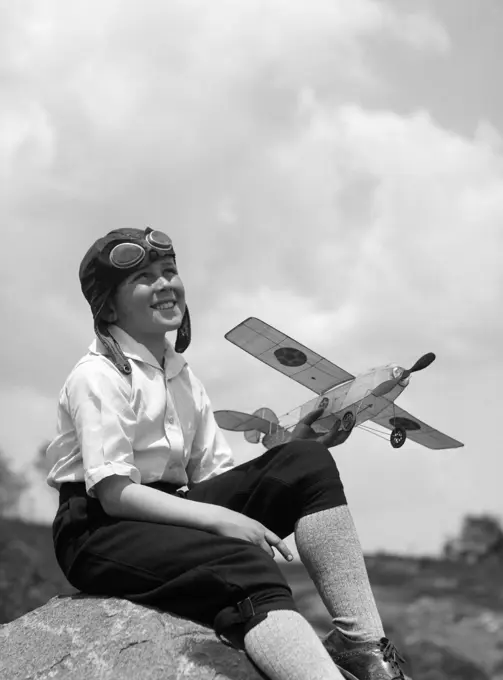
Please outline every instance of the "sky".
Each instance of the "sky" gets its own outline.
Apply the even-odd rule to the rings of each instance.
[[[57,398],[66,376],[93,340],[92,319],[78,282],[78,264],[93,241],[113,228],[149,226],[166,231],[173,239],[192,317],[193,341],[185,357],[206,387],[214,407],[251,411],[267,405],[280,415],[311,398],[312,393],[227,342],[223,334],[249,316],[257,316],[352,373],[392,362],[408,367],[425,352],[435,351],[437,362],[413,378],[397,404],[466,445],[461,449],[433,452],[409,441],[396,451],[386,441],[357,429],[345,444],[333,449],[364,550],[435,555],[468,513],[503,516],[503,460],[498,446],[503,366],[502,276],[503,228],[503,100],[496,73],[503,23],[503,7],[498,0],[400,0],[260,0],[98,1],[0,0],[0,197],[4,261],[0,270],[0,310],[3,328],[0,361],[0,447],[12,468],[26,478],[29,486],[16,512],[31,521],[52,522],[57,496],[33,470],[40,443],[55,436]],[[227,433],[238,463],[260,455],[264,448]]]

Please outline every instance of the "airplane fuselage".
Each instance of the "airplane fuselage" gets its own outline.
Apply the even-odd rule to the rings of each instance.
[[[367,420],[374,417],[385,408],[389,403],[397,398],[409,383],[409,377],[399,383],[383,397],[376,397],[372,394],[373,390],[386,381],[398,378],[398,370],[404,371],[396,364],[390,364],[385,366],[371,369],[340,385],[308,401],[279,418],[279,424],[290,432],[303,416],[321,406],[325,406],[325,411],[321,418],[314,424],[313,429],[319,432],[326,432],[334,425],[337,418],[344,422],[344,417],[349,423],[347,414],[352,412],[354,419],[354,425],[358,425]]]

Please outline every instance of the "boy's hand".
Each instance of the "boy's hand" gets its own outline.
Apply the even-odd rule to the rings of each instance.
[[[320,418],[325,409],[322,407],[314,410],[309,413],[300,420],[291,434],[292,440],[297,439],[308,439],[317,441],[323,444],[328,448],[339,445],[346,441],[352,430],[346,431],[340,429],[341,424],[341,420],[337,419],[333,427],[325,434],[321,435],[313,430],[311,426],[314,422]]]
[[[268,529],[259,522],[243,514],[224,507],[218,507],[216,518],[214,525],[215,532],[220,535],[241,539],[255,544],[261,547],[270,555],[274,558],[274,546],[287,561],[292,561],[293,556],[284,542],[273,532]]]

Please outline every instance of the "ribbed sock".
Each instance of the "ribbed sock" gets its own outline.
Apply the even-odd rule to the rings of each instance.
[[[372,641],[385,637],[381,620],[371,588],[360,543],[348,506],[343,505],[307,515],[299,519],[295,528],[295,538],[300,557],[316,587],[330,615],[337,631],[347,638],[355,642]]]
[[[244,637],[245,650],[261,671],[271,680],[344,680],[342,676],[314,630],[302,615],[292,610],[275,610],[268,613],[266,618],[250,630]]]

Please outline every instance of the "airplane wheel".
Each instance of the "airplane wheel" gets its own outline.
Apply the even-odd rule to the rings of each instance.
[[[407,437],[407,433],[404,427],[398,426],[393,429],[390,436],[390,441],[393,448],[400,448],[405,442]]]
[[[355,421],[355,417],[352,411],[347,411],[344,415],[342,419],[342,429],[345,431],[350,431],[354,426]]]

